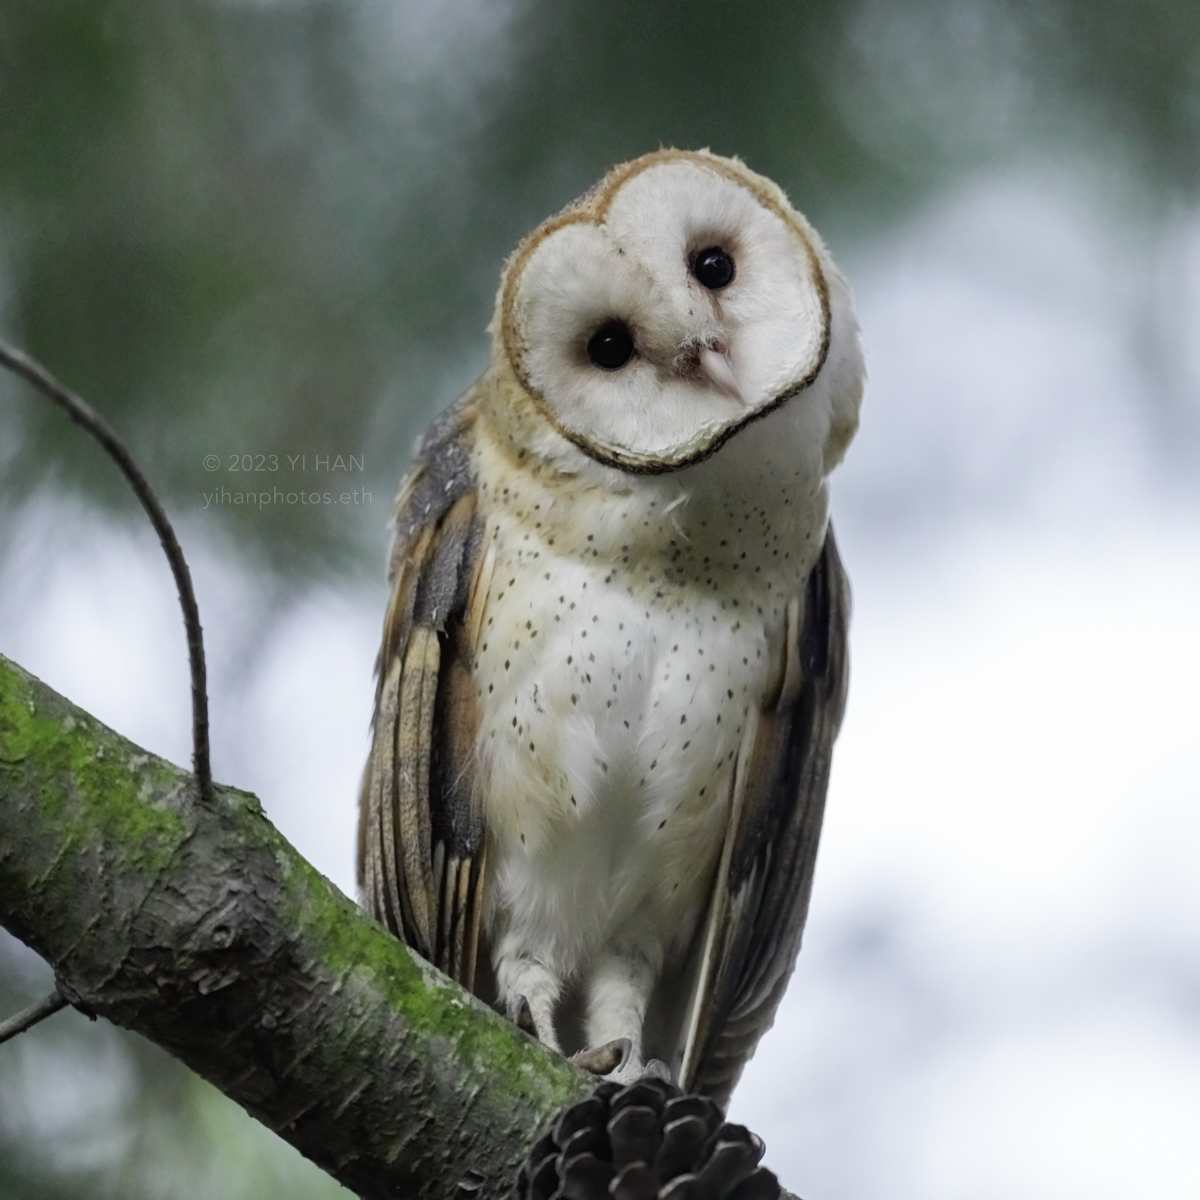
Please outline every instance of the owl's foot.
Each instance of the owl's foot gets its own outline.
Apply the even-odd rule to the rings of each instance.
[[[497,980],[500,997],[498,1006],[510,1021],[554,1051],[561,1053],[554,1023],[554,1015],[561,988],[559,978],[541,964],[528,959],[516,958],[512,960],[501,960],[497,965]]]
[[[629,1084],[646,1077],[658,1078],[668,1083],[674,1083],[668,1066],[660,1060],[652,1058],[643,1062],[633,1050],[631,1039],[622,1037],[596,1047],[583,1050],[572,1056],[570,1061],[597,1076],[605,1076],[618,1083]]]
[[[595,1075],[604,1076],[623,1069],[628,1063],[632,1054],[632,1041],[628,1038],[618,1038],[601,1045],[582,1050],[571,1056],[570,1062]]]
[[[537,1037],[538,1033],[529,1002],[525,995],[519,994],[511,996],[506,1005],[506,1017],[519,1028],[532,1036]]]

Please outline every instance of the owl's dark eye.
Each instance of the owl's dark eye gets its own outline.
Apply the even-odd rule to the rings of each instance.
[[[691,269],[693,275],[704,287],[714,291],[724,288],[734,279],[735,267],[732,257],[720,247],[714,246],[699,251],[692,260]]]
[[[628,362],[634,353],[634,341],[628,326],[622,321],[612,320],[601,326],[592,336],[587,344],[587,350],[590,360],[601,369],[612,371],[618,370]]]

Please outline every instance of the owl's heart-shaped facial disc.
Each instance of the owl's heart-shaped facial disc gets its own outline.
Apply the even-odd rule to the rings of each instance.
[[[518,248],[507,269],[498,312],[501,346],[516,378],[548,419],[571,442],[599,461],[634,472],[668,472],[706,457],[744,426],[809,386],[822,368],[830,345],[830,294],[812,232],[777,187],[736,162],[704,153],[663,151],[620,168],[574,206],[534,231]]]

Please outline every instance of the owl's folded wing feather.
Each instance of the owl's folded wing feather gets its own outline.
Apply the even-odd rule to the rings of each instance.
[[[358,853],[358,882],[363,902],[372,915],[434,964],[470,989],[474,983],[483,900],[485,830],[472,767],[478,716],[471,664],[474,636],[486,588],[479,583],[486,559],[469,455],[473,408],[470,392],[430,428],[399,494],[394,515],[395,538],[390,571],[392,588],[379,659],[372,745],[361,786]]]
[[[684,1032],[680,1081],[685,1090],[705,1092],[724,1105],[761,1035],[770,1027],[795,963],[808,908],[834,741],[841,723],[846,693],[849,587],[830,528],[822,553],[809,578],[805,597],[792,600],[776,682],[766,706],[749,721],[740,746],[733,791],[730,823],[704,934],[695,991]]]

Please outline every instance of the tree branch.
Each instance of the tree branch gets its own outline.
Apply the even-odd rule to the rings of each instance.
[[[505,1193],[525,1153],[557,1109],[590,1093],[593,1082],[489,1010],[394,939],[312,868],[267,821],[253,795],[217,786],[211,806],[200,802],[194,777],[139,749],[0,656],[0,922],[51,963],[61,992],[75,1007],[135,1030],[168,1049],[350,1189],[365,1197],[449,1198],[463,1179],[493,1195]]]

